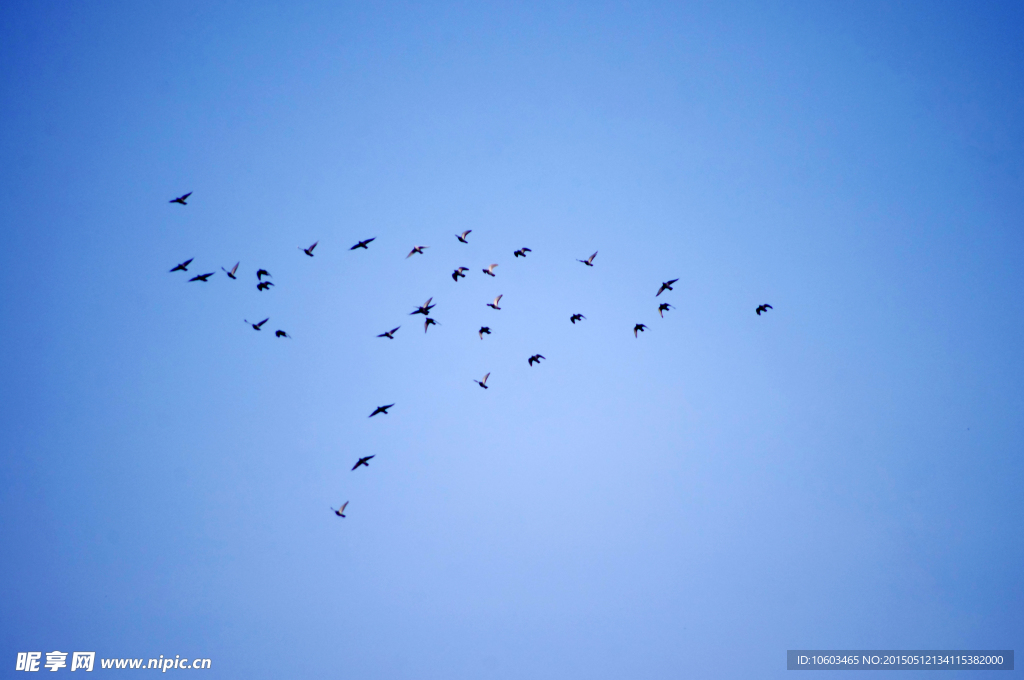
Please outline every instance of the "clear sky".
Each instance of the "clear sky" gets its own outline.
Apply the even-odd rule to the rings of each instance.
[[[1024,649],[1024,7],[1020,3],[852,2],[714,3],[3,3],[0,21],[0,662],[6,678],[19,651],[95,651],[98,657],[209,657],[208,678],[782,678],[787,648]],[[429,333],[410,312],[431,296],[436,304]],[[255,270],[269,269],[275,288],[257,292]],[[660,282],[676,278],[675,290],[655,297]],[[369,467],[350,471],[357,457],[374,454]],[[271,318],[259,334],[242,322]],[[189,274],[167,270],[190,257]],[[394,341],[374,336],[401,324]],[[187,207],[167,202],[192,190]],[[350,500],[345,520],[330,510]],[[312,259],[298,250],[320,240]],[[501,312],[484,306],[502,293]]]

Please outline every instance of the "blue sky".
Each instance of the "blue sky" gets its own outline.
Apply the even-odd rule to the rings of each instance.
[[[1002,649],[1024,648],[1023,398],[1024,10],[1014,3],[857,3],[178,4],[9,4],[0,15],[0,401],[0,657],[8,665],[19,651],[95,650],[98,657],[211,657],[210,677],[475,678],[782,677],[787,648]],[[431,296],[438,325],[425,334],[411,310]],[[192,256],[191,273],[217,272],[205,285],[167,269]],[[276,288],[256,292],[256,268],[270,270]],[[377,405],[395,402],[390,415],[366,418]],[[676,290],[654,298],[660,283],[673,277]],[[371,467],[349,471],[357,457],[372,454]],[[261,334],[242,323],[271,317]],[[401,323],[394,341],[374,337]],[[575,262],[599,250],[593,269]],[[329,511],[349,499],[346,520]],[[167,201],[193,190],[187,207]],[[313,259],[297,249],[320,240]],[[483,305],[503,293],[500,313]],[[240,260],[237,282],[222,274]],[[491,372],[486,392],[471,382]],[[348,248],[375,236],[367,252]]]

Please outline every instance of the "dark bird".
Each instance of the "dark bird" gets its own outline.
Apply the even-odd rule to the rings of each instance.
[[[570,317],[570,321],[574,324],[579,320],[583,320],[587,318],[581,314],[577,313],[575,314],[574,314]]]
[[[457,282],[459,277],[465,278],[465,274],[464,272],[468,271],[468,267],[459,267],[454,270],[452,276],[453,280]]]
[[[304,248],[299,247],[307,256],[312,257],[314,256],[313,251],[317,245],[318,241],[313,244],[307,248],[303,249]]]
[[[394,339],[394,334],[400,327],[400,326],[392,329],[376,336],[377,337],[385,337],[389,339]]]
[[[467,239],[466,241],[466,236],[473,230],[466,230],[460,235],[456,235],[457,238],[460,242],[464,243],[468,243]]]
[[[487,306],[492,308],[496,310],[502,309],[498,306],[500,300],[504,295],[498,295],[492,303],[487,303],[486,307]]]
[[[169,201],[171,203],[178,203],[182,205],[187,205],[186,201],[193,192],[189,192],[185,194]]]
[[[373,413],[371,413],[369,417],[373,417],[379,413],[388,414],[388,409],[394,406],[394,404],[391,404],[383,406],[379,406],[375,409]]]
[[[493,273],[494,268],[498,266],[498,264],[491,264],[490,266],[483,269],[483,273],[490,275],[493,277],[495,276],[494,271]]]
[[[647,327],[643,324],[639,323],[635,325],[634,330],[633,328],[635,337],[638,337],[638,332],[642,332],[646,330]]]
[[[514,251],[514,257],[526,257],[526,252],[533,252],[530,248],[525,247],[518,250]]]
[[[248,322],[247,320],[243,320],[252,326],[255,331],[260,331],[262,326],[269,320],[269,317],[257,323]]]
[[[346,508],[350,501],[346,501],[340,508],[336,510],[333,508],[331,508],[337,516],[344,518],[347,515],[343,514]]]
[[[407,256],[407,259],[414,254],[424,254],[422,251],[430,246],[415,246],[409,253]]]
[[[437,305],[431,305],[432,297],[431,297],[421,306],[409,315],[422,314],[428,316],[431,309]]]
[[[281,330],[277,330],[274,335],[279,338],[289,338],[292,337],[288,335],[285,331]]]
[[[360,457],[357,462],[352,469],[354,472],[359,466],[364,466],[368,467],[368,461],[376,456],[374,455],[364,457]]]
[[[481,340],[482,340],[482,336],[485,334],[491,334],[491,330],[488,326],[483,326],[479,329],[478,333]]]
[[[578,260],[578,261],[583,263],[588,266],[593,266],[593,261],[597,254],[598,254],[596,250],[595,253],[585,260]]]
[[[179,264],[171,270],[169,270],[170,272],[179,271],[187,271],[188,265],[192,262],[194,258],[189,258],[189,259]]]
[[[267,270],[263,269],[259,269],[257,272],[257,276],[259,281],[261,281],[263,276],[271,277],[271,276]]]
[[[232,279],[236,279],[236,273],[240,262],[236,262],[236,264],[230,271],[223,268],[222,269],[226,273],[228,277]]]
[[[766,312],[769,309],[773,309],[771,305],[767,304],[762,304],[757,307],[755,311],[760,316],[762,312]]]
[[[424,332],[426,333],[430,325],[439,325],[435,320],[429,317],[428,316],[425,320],[424,325]]]
[[[478,381],[474,379],[474,383],[475,382],[483,388],[488,390],[488,386],[486,384],[488,378],[490,374],[489,371],[484,377],[482,381]]]
[[[350,248],[350,250],[354,250],[360,248],[368,250],[368,244],[374,240],[375,240],[375,237],[368,239],[359,241],[358,243]]]
[[[257,288],[259,291],[268,290],[269,288],[270,287],[274,285],[272,282],[266,281],[268,282],[262,282],[258,283]]]
[[[663,312],[673,308],[673,306],[667,303],[661,303],[658,308],[659,314],[663,319]]]
[[[660,294],[666,290],[673,291],[672,284],[676,283],[679,279],[674,279],[662,283],[661,286],[655,296],[660,296]]]
[[[528,362],[531,367],[535,362],[539,364],[541,359],[547,359],[542,355],[536,354],[528,358]]]
[[[198,281],[207,282],[208,278],[214,274],[214,272],[198,275],[188,280],[191,281]]]

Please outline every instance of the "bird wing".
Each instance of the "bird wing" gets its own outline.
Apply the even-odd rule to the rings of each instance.
[[[764,306],[769,309],[773,309],[772,305],[766,304]]]
[[[542,355],[537,354],[539,355],[536,356],[540,359],[545,359],[547,358]]]
[[[359,459],[356,464],[355,464],[351,470],[353,471],[357,469],[363,461],[362,459]]]
[[[387,409],[392,407],[396,404],[393,403],[388,405],[387,405],[382,408]]]
[[[499,265],[496,263],[489,265],[488,269],[493,272],[493,269]]]
[[[349,503],[349,501],[346,501],[344,504],[343,503],[339,509],[339,512],[344,512],[346,508]]]
[[[670,285],[676,283],[679,279],[677,278],[678,279],[674,279],[667,282],[669,286]]]
[[[497,306],[500,300],[503,296],[503,294],[500,294],[495,298],[494,303]]]
[[[588,259],[588,261],[592,263],[594,259],[598,253],[598,251],[595,251]]]
[[[180,197],[182,201],[183,200],[184,200],[191,196],[193,192],[189,192]]]
[[[396,332],[400,327],[400,326],[392,329],[388,332],[392,333]]]
[[[413,248],[409,253],[407,256],[407,259],[417,252],[417,248]]]
[[[236,273],[240,262],[236,262],[236,266],[235,264],[230,273],[234,274]]]
[[[269,319],[269,317],[268,317],[256,324],[257,326],[261,326],[265,324]]]
[[[482,384],[486,384],[487,380],[489,377],[490,373],[488,372],[484,377],[482,381]]]
[[[371,455],[366,457],[363,459],[367,461],[369,460],[376,456],[375,455]]]

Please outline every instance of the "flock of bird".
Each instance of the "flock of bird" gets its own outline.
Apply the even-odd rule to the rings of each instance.
[[[429,315],[435,306],[432,296],[408,315],[424,315],[424,332],[428,332],[430,325],[440,325]],[[266,291],[275,284],[269,280],[272,275],[265,269],[261,268],[256,271],[258,292]],[[673,291],[673,285],[680,279],[676,278],[661,283],[655,298],[667,291]],[[348,249],[353,251],[359,249],[368,250],[375,237],[359,241]],[[461,266],[452,271],[452,279],[456,282],[465,277],[469,268]],[[359,458],[351,470],[355,471],[360,467],[369,467],[369,461],[376,456],[370,455]],[[187,271],[194,258],[190,258],[174,266],[169,272]],[[395,404],[389,404],[376,407],[369,417],[386,414]],[[221,268],[230,279],[236,280],[240,262],[236,262],[231,269]],[[207,282],[215,272],[194,275],[188,282]],[[418,254],[422,256],[429,246],[419,245],[411,249],[406,259]],[[269,317],[257,322],[244,321],[256,331],[262,331],[262,327],[269,321]],[[187,201],[193,192],[189,192],[168,202],[187,206]],[[313,257],[319,240],[308,247],[298,247],[306,256]],[[376,336],[392,340],[401,326],[397,326]],[[576,260],[591,268],[599,252],[595,251],[588,258]],[[546,359],[542,354],[533,354],[527,360],[530,367]],[[524,257],[533,250],[526,246],[512,252],[515,258]],[[662,302],[657,309],[660,317],[664,319],[664,312],[674,308],[670,303]],[[339,517],[344,518],[349,501],[345,501],[338,509],[330,508]],[[633,328],[634,336],[638,339],[639,333],[647,331],[648,326],[638,322]],[[472,230],[467,230],[455,236],[460,243],[469,244],[468,237]],[[485,274],[496,278],[494,270],[500,265],[493,263],[481,270]],[[757,305],[755,311],[758,316],[773,308],[769,303]],[[568,319],[573,325],[587,318],[581,313],[574,313]],[[494,300],[485,306],[501,311],[499,304],[503,296],[499,294]],[[483,389],[489,389],[487,383],[490,371],[480,380],[472,380]],[[492,333],[490,327],[482,325],[478,332],[480,339]],[[291,338],[283,329],[276,329],[275,336],[279,338]]]

